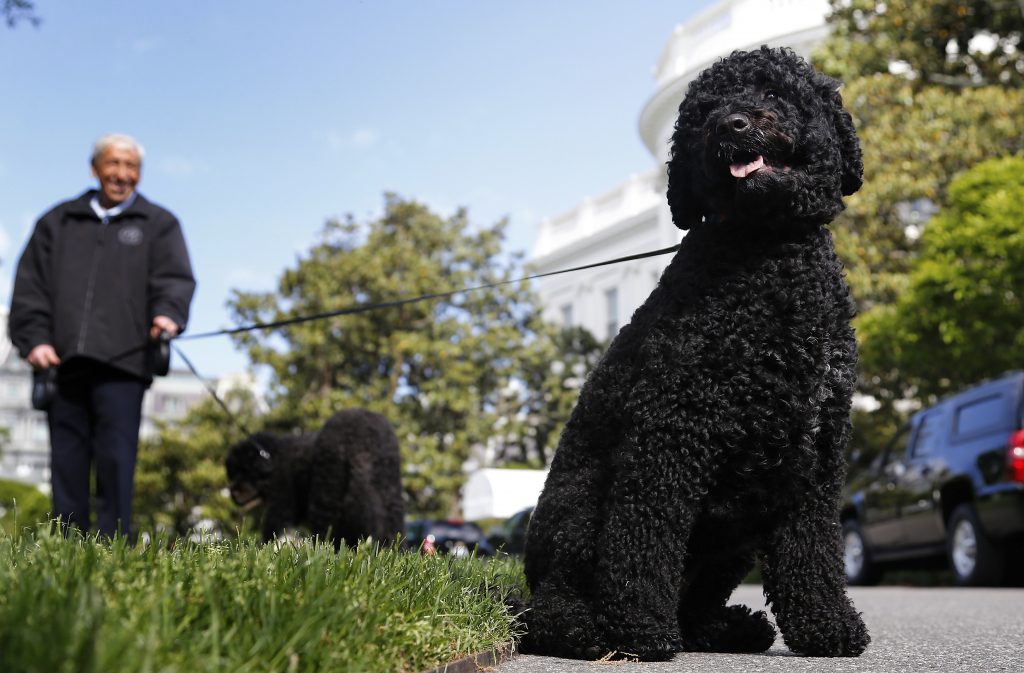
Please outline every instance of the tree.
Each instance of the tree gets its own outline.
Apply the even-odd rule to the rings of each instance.
[[[193,409],[179,422],[161,424],[157,438],[141,441],[136,474],[135,513],[135,529],[153,532],[164,532],[175,537],[187,536],[201,529],[212,528],[221,534],[232,535],[235,530],[247,530],[250,522],[244,518],[240,521],[237,512],[226,495],[227,481],[224,462],[228,447],[234,442],[242,439],[242,428],[256,428],[258,410],[255,399],[249,391],[235,389],[226,394],[225,401],[234,414],[231,418],[212,400],[205,401]]]
[[[463,465],[473,452],[485,448],[504,414],[506,424],[523,424],[522,405],[510,405],[507,391],[523,384],[524,353],[543,350],[542,343],[551,336],[540,326],[535,299],[526,283],[511,283],[442,298],[238,335],[254,364],[270,368],[270,419],[282,426],[314,430],[337,409],[360,406],[383,414],[395,425],[403,453],[403,482],[411,514],[446,515],[452,511],[463,480]],[[504,221],[491,227],[472,228],[465,210],[442,218],[418,203],[387,194],[381,218],[362,224],[349,217],[326,224],[321,241],[281,276],[277,293],[236,293],[230,304],[238,321],[243,323],[266,322],[499,282],[515,279],[518,259],[501,257]],[[549,408],[561,408],[561,399],[556,395]]]
[[[1024,30],[1024,2],[1012,0],[831,0],[831,38],[818,57],[825,69],[846,80],[878,73],[894,71],[904,73],[919,83],[964,86],[999,85],[1017,87],[1024,83],[1024,53],[1020,48]]]
[[[1020,110],[1024,108],[1020,42],[1024,24],[1019,3],[996,0],[967,3],[954,0],[916,1],[832,0],[831,36],[813,56],[820,69],[845,81],[843,96],[857,126],[864,154],[865,185],[847,200],[847,209],[833,224],[837,249],[847,267],[850,286],[862,317],[892,305],[906,289],[932,215],[946,199],[949,181],[982,160],[1020,152],[1024,145],[1019,129]],[[882,361],[871,352],[879,343],[862,340],[859,391],[882,403],[875,412],[857,412],[853,448],[870,451],[879,447],[859,445],[857,440],[873,441],[903,420],[894,403],[916,395],[920,388],[897,368],[875,366]],[[859,336],[865,334],[864,317],[855,322]]]
[[[1024,157],[1017,156],[991,160],[980,164],[958,177],[950,186],[947,206],[929,224],[922,237],[921,253],[910,274],[907,289],[894,303],[877,307],[863,316],[859,325],[866,367],[871,371],[898,370],[905,385],[913,386],[917,397],[927,400],[1024,364],[1024,194]]]
[[[1020,110],[1024,108],[1024,53],[1018,48],[1024,34],[1024,4],[1002,0],[893,0],[831,0],[830,36],[813,57],[820,68],[845,82],[843,97],[857,125],[864,154],[865,186],[848,200],[848,209],[835,223],[837,247],[848,267],[851,285],[861,311],[892,302],[905,286],[907,273],[917,252],[917,236],[938,203],[942,203],[949,180],[980,161],[1020,151],[1024,146],[1019,127]]]
[[[51,512],[50,499],[35,486],[0,478],[0,530],[8,535],[17,536],[22,530],[34,528],[37,524],[47,521]]]
[[[1024,147],[1018,128],[1019,111],[1024,108],[1019,50],[1008,47],[1019,42],[1022,29],[1020,8],[1005,2],[908,1],[833,0],[830,19],[831,36],[813,58],[824,71],[845,81],[843,97],[857,125],[864,153],[865,185],[847,201],[847,209],[833,225],[837,249],[847,266],[850,285],[862,316],[856,323],[861,349],[859,390],[881,403],[875,411],[857,410],[850,449],[868,460],[903,419],[896,402],[923,395],[922,379],[905,374],[883,353],[875,352],[885,344],[865,336],[879,326],[871,323],[890,311],[910,285],[909,274],[914,267],[932,214],[946,201],[949,181],[982,160],[1018,152]]]
[[[543,468],[551,461],[563,428],[573,408],[585,378],[604,352],[606,346],[582,327],[564,328],[542,323],[537,313],[536,323],[530,325],[536,336],[523,349],[518,373],[510,386],[503,393],[496,411],[496,424],[491,440],[493,452],[490,462],[498,466]]]
[[[906,276],[919,250],[919,236],[937,205],[943,201],[949,180],[982,160],[1024,150],[1024,138],[1019,129],[1024,102],[1024,90],[990,86],[970,89],[951,89],[936,85],[918,86],[898,75],[880,74],[853,80],[844,89],[844,99],[857,124],[864,155],[865,177],[863,189],[847,199],[847,208],[833,224],[837,248],[848,269],[848,277],[861,312],[879,304],[889,304],[905,289]]]
[[[36,27],[41,23],[41,19],[34,14],[34,3],[29,0],[3,0],[1,12],[4,20],[7,24],[9,28],[14,28],[20,21],[26,21]]]

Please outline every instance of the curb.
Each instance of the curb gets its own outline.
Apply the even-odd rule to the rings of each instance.
[[[469,655],[458,660],[452,661],[435,668],[425,671],[421,673],[477,673],[481,671],[494,671],[495,667],[512,659],[516,654],[513,642],[507,642],[496,647],[492,650]]]

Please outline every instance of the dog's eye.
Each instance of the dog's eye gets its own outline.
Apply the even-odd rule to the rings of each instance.
[[[763,97],[767,100],[774,100],[778,98],[778,93],[773,89],[769,88],[764,90]]]

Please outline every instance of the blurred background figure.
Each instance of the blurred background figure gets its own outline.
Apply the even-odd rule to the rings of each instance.
[[[75,198],[61,203],[40,218],[18,264],[10,309],[9,334],[16,348],[49,386],[49,394],[34,395],[34,403],[48,412],[51,451],[53,515],[85,532],[90,529],[90,482],[95,469],[96,529],[105,536],[130,532],[135,467],[143,394],[153,380],[151,349],[163,332],[173,337],[183,331],[196,285],[179,221],[168,211],[137,193],[144,150],[132,137],[109,133],[95,143],[91,159],[92,173],[100,185]]]

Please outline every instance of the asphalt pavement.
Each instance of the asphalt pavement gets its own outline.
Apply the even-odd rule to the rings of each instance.
[[[859,587],[849,589],[856,608],[862,612],[873,641],[865,653],[856,658],[810,658],[794,655],[784,645],[780,635],[769,652],[753,655],[680,653],[670,662],[588,662],[527,655],[519,655],[497,667],[497,673],[748,673],[764,671],[807,672],[981,673],[1024,672],[1024,589],[973,589],[951,588]],[[736,590],[731,602],[746,604],[758,610],[765,606],[760,586],[744,585]]]

